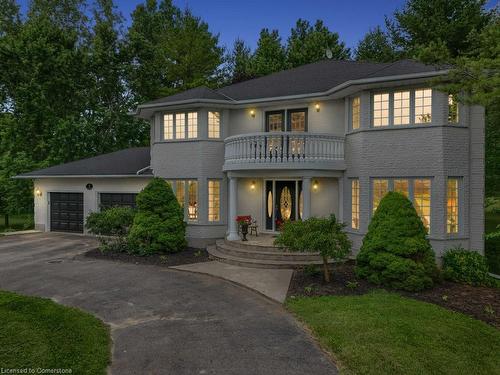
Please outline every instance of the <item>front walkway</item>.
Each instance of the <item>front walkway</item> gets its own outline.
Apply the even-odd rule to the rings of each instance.
[[[0,288],[28,295],[47,297],[65,305],[78,307],[95,315],[111,326],[113,348],[111,374],[214,374],[297,375],[307,374],[324,375],[336,373],[335,366],[282,306],[256,293],[226,281],[204,275],[184,272],[154,266],[138,265],[86,258],[81,253],[87,251],[95,239],[82,236],[45,233],[0,237]]]
[[[234,282],[254,290],[280,303],[285,301],[293,272],[291,269],[262,269],[237,266],[217,261],[213,261],[170,267],[175,269],[211,275]]]

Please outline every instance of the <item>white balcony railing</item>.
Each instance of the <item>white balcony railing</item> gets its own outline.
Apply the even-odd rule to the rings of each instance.
[[[276,132],[274,133],[257,133],[232,136],[225,140],[225,165],[256,163],[278,164],[289,163],[295,163],[299,164],[315,162],[328,162],[343,161],[344,157],[344,138],[337,136],[325,134],[304,133],[292,132]]]

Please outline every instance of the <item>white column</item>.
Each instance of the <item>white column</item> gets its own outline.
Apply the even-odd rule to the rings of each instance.
[[[304,220],[309,218],[311,215],[311,177],[303,177],[302,187],[303,201],[303,214],[302,216]]]
[[[229,232],[227,238],[228,240],[235,241],[240,239],[238,233],[236,220],[237,212],[237,190],[238,186],[237,182],[237,178],[231,177],[229,179],[229,213],[228,222]]]

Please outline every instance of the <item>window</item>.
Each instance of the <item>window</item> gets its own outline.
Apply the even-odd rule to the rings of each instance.
[[[174,131],[174,119],[173,114],[165,114],[164,117],[164,140],[168,140],[173,139],[174,135],[173,133]]]
[[[220,112],[215,112],[209,111],[208,114],[208,137],[211,138],[220,138]]]
[[[414,123],[430,123],[432,119],[432,89],[420,89],[415,91],[415,116]]]
[[[408,198],[409,196],[409,181],[405,179],[395,179],[394,182],[394,191],[400,193],[404,195]]]
[[[188,182],[188,220],[193,221],[198,219],[198,182],[195,180],[191,180],[189,181]]]
[[[352,229],[359,229],[359,217],[360,213],[359,208],[359,200],[360,196],[359,195],[360,191],[359,184],[359,180],[354,178],[351,182],[351,225]]]
[[[430,228],[430,221],[431,199],[431,183],[430,179],[415,179],[414,182],[414,206],[424,225],[428,231]]]
[[[185,114],[183,113],[179,113],[175,115],[176,129],[176,139],[184,139],[185,137]]]
[[[220,181],[216,180],[209,180],[208,183],[208,221],[212,222],[216,222],[220,221]]]
[[[459,117],[458,104],[453,95],[449,95],[448,98],[448,122],[453,123],[458,123],[459,121]]]
[[[305,132],[306,130],[307,112],[306,110],[291,110],[288,112],[289,130],[289,131],[296,132]]]
[[[398,92],[394,92],[394,100],[393,123],[395,125],[406,125],[410,123],[410,91],[402,91]]]
[[[351,114],[352,118],[351,119],[352,125],[352,129],[359,129],[360,127],[360,97],[356,97],[352,99],[351,106]]]
[[[180,206],[183,207],[184,207],[185,186],[185,181],[183,180],[176,180],[175,183],[175,191],[176,197]]]
[[[373,123],[374,127],[386,126],[389,125],[389,93],[384,93],[382,94],[375,94],[373,97],[373,106],[374,104],[373,113]]]
[[[192,139],[193,138],[197,138],[198,134],[197,131],[198,129],[197,112],[188,112],[187,115],[188,134],[188,138]]]
[[[284,131],[284,114],[283,110],[278,112],[268,112],[266,115],[266,127],[268,132],[275,132]]]
[[[389,184],[387,179],[376,179],[374,180],[373,181],[373,212],[375,212],[382,198],[386,195],[389,190]]]
[[[458,233],[459,225],[459,180],[456,178],[448,178],[447,183],[447,233],[450,234]]]

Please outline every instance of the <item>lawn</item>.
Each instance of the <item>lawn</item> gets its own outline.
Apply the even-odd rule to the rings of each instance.
[[[110,361],[110,336],[108,327],[101,321],[89,314],[77,309],[59,305],[47,299],[23,296],[9,292],[0,291],[0,365],[3,369],[30,368],[61,369],[71,369],[73,374],[106,374],[106,368]]]
[[[500,374],[500,331],[482,322],[435,305],[402,297],[396,294],[380,291],[375,291],[361,296],[336,296],[291,298],[287,300],[287,307],[302,321],[308,325],[323,346],[333,354],[336,363],[344,374]]]
[[[10,229],[19,230],[33,229],[33,214],[19,214],[17,215],[9,215],[9,224]],[[0,213],[0,233],[6,230],[4,219],[4,215]]]

